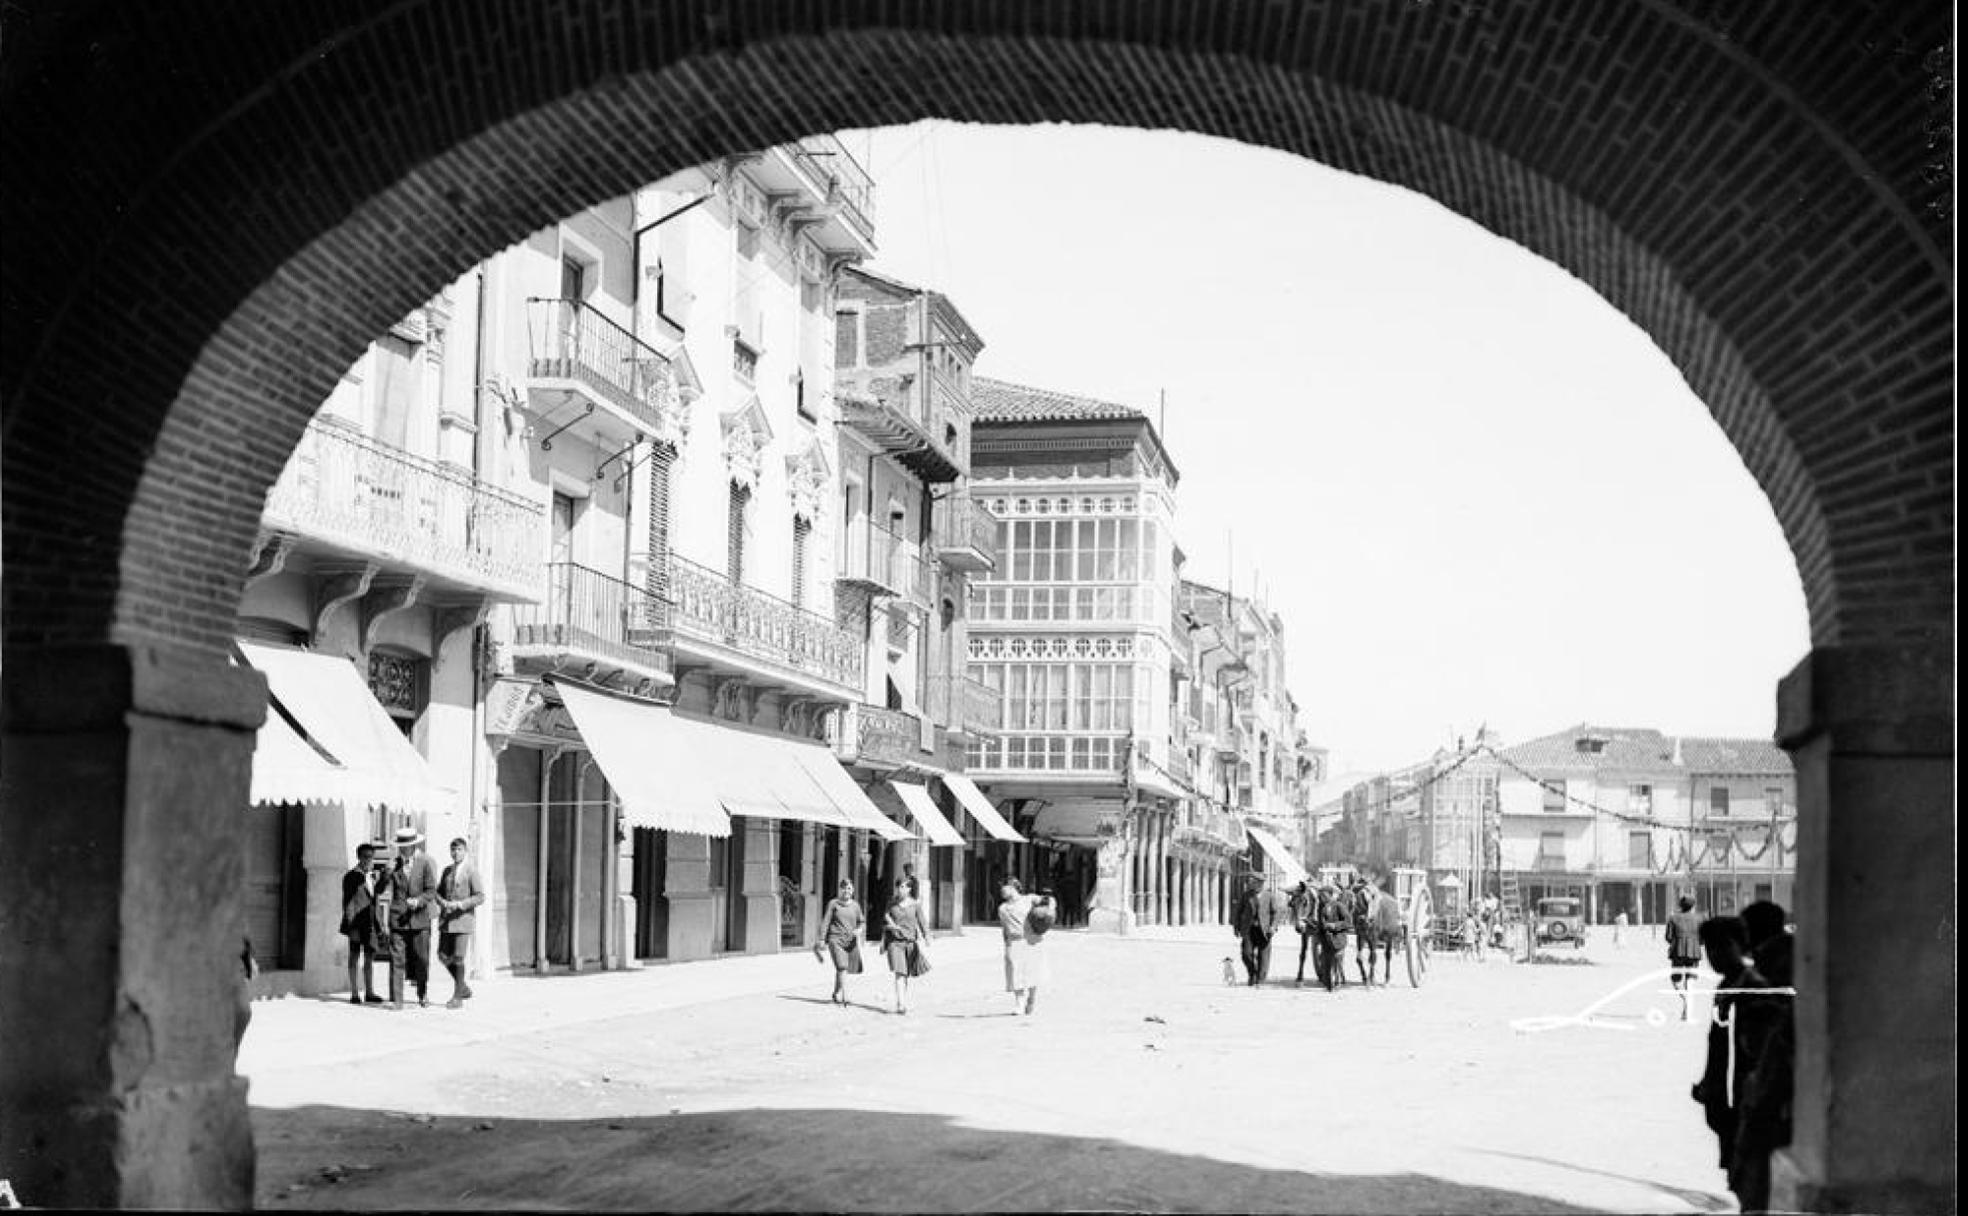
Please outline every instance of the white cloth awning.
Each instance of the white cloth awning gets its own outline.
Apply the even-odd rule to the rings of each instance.
[[[932,847],[964,847],[967,842],[944,817],[936,806],[926,787],[905,781],[890,780],[888,784],[894,789]]]
[[[988,799],[968,777],[961,774],[947,773],[940,778],[955,795],[968,813],[994,838],[1014,843],[1026,843],[1025,839],[1002,817]]]
[[[289,726],[277,708],[269,705],[266,720],[257,733],[251,773],[250,800],[254,805],[275,805],[285,803],[340,803],[343,799],[344,770],[321,755]]]
[[[323,765],[322,772],[336,778],[318,793],[301,796],[306,788],[291,780],[307,770],[288,767],[285,775],[269,772],[269,787],[279,784],[294,801],[340,802],[429,813],[444,811],[454,800],[453,792],[442,787],[424,760],[377,701],[353,664],[344,658],[241,641],[238,647],[251,666],[265,674],[272,698],[338,766]],[[272,767],[288,766],[299,759],[293,749],[278,740],[269,754]]]
[[[1251,839],[1256,842],[1265,855],[1276,865],[1288,883],[1293,885],[1309,880],[1309,875],[1305,868],[1293,857],[1277,837],[1265,829],[1246,823],[1245,828]]]
[[[894,841],[914,839],[914,835],[882,813],[825,748],[794,744],[791,752],[848,820],[848,826],[873,832],[885,840]]]
[[[837,827],[850,825],[849,817],[799,762],[798,750],[814,750],[789,739],[773,737],[693,719],[684,724],[698,736],[697,760],[725,807],[733,815],[814,822]]]
[[[554,686],[595,760],[621,802],[625,817],[638,826],[723,838],[730,835],[732,825],[719,795],[708,779],[711,772],[700,752],[702,744],[691,724],[660,707],[632,702],[559,682]]]

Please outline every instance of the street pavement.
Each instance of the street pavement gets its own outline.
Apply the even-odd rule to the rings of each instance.
[[[1145,929],[1123,939],[1062,932],[1048,938],[1053,980],[1031,1018],[1011,1014],[994,930],[932,942],[933,966],[904,1017],[889,1012],[890,984],[873,951],[845,1010],[826,1001],[832,971],[805,954],[737,958],[577,976],[485,979],[463,1010],[443,1009],[449,978],[435,979],[432,1007],[393,1013],[332,998],[259,1001],[241,1052],[259,1145],[258,1204],[276,1209],[477,1208],[949,1211],[1064,1210],[1363,1212],[1732,1211],[1690,1084],[1701,1069],[1702,1009],[1686,1024],[1655,970],[1665,963],[1659,943],[1634,934],[1617,950],[1606,936],[1535,965],[1441,954],[1417,989],[1397,964],[1389,987],[1296,988],[1296,937],[1284,936],[1267,986],[1224,985],[1222,960],[1237,953],[1227,929]],[[1590,1020],[1563,1023],[1611,995]]]

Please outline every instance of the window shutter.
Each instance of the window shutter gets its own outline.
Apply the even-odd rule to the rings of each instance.
[[[808,550],[811,525],[805,518],[794,516],[792,535],[793,540],[791,602],[796,607],[804,607],[804,599],[807,582]]]
[[[649,498],[650,518],[648,590],[659,599],[667,601],[670,597],[671,571],[671,498],[673,469],[676,456],[674,449],[665,444],[658,443],[648,461],[650,469]]]
[[[750,489],[737,485],[734,481],[729,488],[728,515],[728,574],[732,583],[741,583],[744,577],[745,535],[746,511],[750,495]]]

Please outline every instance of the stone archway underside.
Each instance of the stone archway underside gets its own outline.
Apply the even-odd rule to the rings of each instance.
[[[1922,990],[1885,1024],[1826,985],[1800,997],[1798,1196],[1879,1209],[1952,1191],[1952,975],[1899,926],[1901,901],[1948,904],[1951,875],[1953,495],[1951,12],[1944,4],[1545,3],[1538,0],[916,4],[845,0],[790,5],[616,0],[364,0],[300,7],[192,2],[166,6],[59,5],[0,17],[0,134],[8,185],[0,201],[0,409],[4,409],[5,772],[0,1013],[12,1058],[0,1104],[37,1114],[0,1125],[0,1173],[76,1203],[236,1204],[252,1162],[230,1050],[211,1025],[230,988],[222,943],[238,900],[223,857],[206,867],[199,831],[240,800],[264,690],[217,667],[262,501],[310,413],[364,344],[443,281],[542,224],[675,168],[814,131],[940,118],[993,122],[1100,122],[1224,135],[1413,188],[1572,271],[1639,323],[1682,370],[1767,493],[1797,559],[1818,650],[1783,687],[1783,739],[1798,758],[1808,873],[1800,872],[1800,991],[1833,973]],[[34,964],[58,942],[73,982],[48,986]],[[195,872],[191,890],[164,890],[157,873]]]

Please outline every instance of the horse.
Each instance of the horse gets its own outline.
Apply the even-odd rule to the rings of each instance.
[[[1384,891],[1368,887],[1359,889],[1355,902],[1353,926],[1356,937],[1356,965],[1360,968],[1362,984],[1372,986],[1374,971],[1381,969],[1380,956],[1384,950],[1385,960],[1382,986],[1391,983],[1392,965],[1396,951],[1405,944],[1406,929],[1398,900]]]
[[[1302,884],[1292,897],[1293,922],[1302,937],[1297,983],[1303,985],[1305,963],[1308,950],[1313,952],[1316,979],[1329,991],[1346,982],[1342,959],[1345,936],[1351,923],[1351,898],[1343,891],[1328,894],[1314,890],[1307,884]]]

